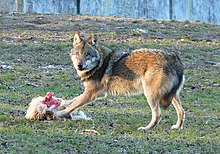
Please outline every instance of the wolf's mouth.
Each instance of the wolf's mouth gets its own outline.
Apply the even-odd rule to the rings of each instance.
[[[85,70],[85,68],[78,68],[79,71],[81,71]]]

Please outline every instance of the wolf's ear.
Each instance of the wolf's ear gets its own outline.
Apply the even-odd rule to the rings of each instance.
[[[93,46],[95,46],[97,43],[97,36],[95,35],[90,35],[90,36],[87,40],[87,42]]]
[[[73,41],[73,46],[75,46],[77,44],[82,42],[82,40],[80,36],[79,37],[80,33],[81,32],[77,32],[74,34]]]

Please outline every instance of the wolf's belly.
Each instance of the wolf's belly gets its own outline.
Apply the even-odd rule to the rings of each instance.
[[[124,78],[116,76],[115,76],[111,78],[109,82],[107,91],[112,95],[131,95],[136,94],[143,93],[142,83],[140,78],[137,78],[133,80],[128,80]]]

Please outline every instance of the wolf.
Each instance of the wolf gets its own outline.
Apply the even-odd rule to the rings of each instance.
[[[178,129],[182,128],[184,121],[185,113],[180,101],[179,95],[184,83],[184,70],[183,65],[179,57],[175,53],[157,49],[153,49],[143,48],[124,53],[118,52],[99,44],[97,36],[93,35],[89,36],[88,39],[84,39],[80,36],[80,32],[76,32],[73,38],[73,46],[70,53],[70,57],[78,75],[83,82],[85,90],[82,94],[74,98],[70,104],[65,109],[54,113],[56,117],[62,117],[77,109],[100,96],[102,96],[106,93],[113,95],[130,95],[143,93],[145,96],[152,112],[152,118],[148,125],[137,129],[142,130],[147,130],[153,128],[159,121],[161,117],[161,113],[160,106],[166,108],[171,104],[173,105],[177,113],[178,120],[176,124],[171,127],[171,129]]]

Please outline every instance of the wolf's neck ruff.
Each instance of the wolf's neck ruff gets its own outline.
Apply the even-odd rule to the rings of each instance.
[[[100,54],[100,57],[98,65],[91,70],[86,72],[82,75],[81,74],[80,78],[82,81],[86,81],[88,79],[92,78],[96,80],[101,80],[100,76],[104,76],[105,80],[105,85],[106,87],[108,83],[107,82],[109,77],[111,77],[112,73],[112,64],[115,63],[116,63],[122,59],[128,56],[130,52],[126,51],[127,52],[118,52],[114,50],[112,50],[106,47],[102,46],[97,46],[96,49],[97,49],[99,54]],[[108,51],[106,53],[100,52],[104,49]]]

